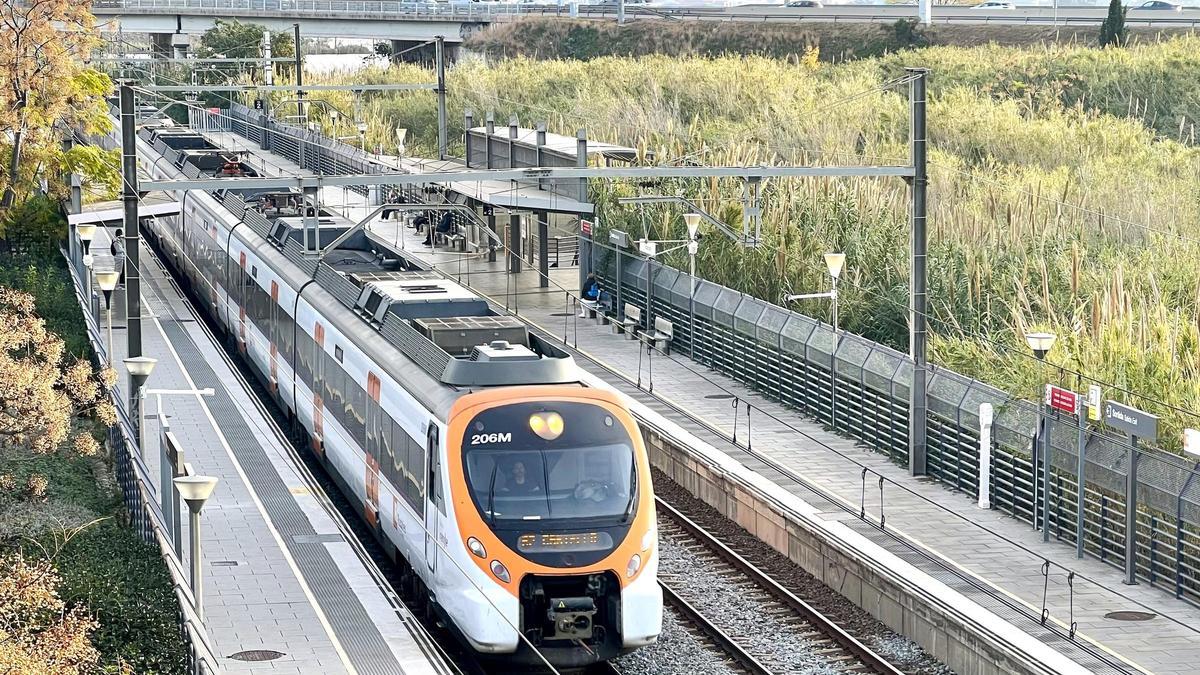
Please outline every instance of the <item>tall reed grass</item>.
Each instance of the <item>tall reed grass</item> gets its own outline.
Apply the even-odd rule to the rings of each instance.
[[[1031,328],[1049,328],[1062,337],[1049,361],[1184,410],[1200,411],[1200,159],[1194,128],[1200,113],[1200,38],[1181,38],[1122,50],[1056,47],[1030,49],[938,47],[836,65],[749,57],[601,59],[586,62],[513,60],[460,62],[449,74],[452,138],[461,138],[464,110],[473,110],[478,124],[492,110],[501,126],[514,114],[525,124],[545,120],[552,130],[634,145],[649,162],[736,165],[792,162],[847,164],[904,162],[907,156],[907,92],[875,89],[909,64],[930,67],[930,310],[934,361],[1024,396],[1034,395],[1045,376],[1025,354],[1022,333]],[[713,235],[705,239],[698,264],[704,277],[768,299],[827,286],[820,253],[837,248],[848,253],[842,316],[847,329],[901,349],[907,348],[908,196],[903,182],[874,179],[771,180],[763,192],[763,245],[749,251]],[[625,181],[594,184],[601,226],[677,239],[683,229],[677,212],[664,207],[637,211],[616,206],[616,197],[645,192],[687,194],[740,230],[742,186],[735,181],[667,181],[652,188]],[[372,130],[368,143],[392,148],[395,127],[408,128],[411,153],[429,153],[436,144],[436,100],[426,93],[365,98],[358,103]],[[1181,427],[1200,424],[1194,415],[1114,390],[1105,393],[1165,416],[1166,445],[1177,445]],[[356,73],[356,82],[429,82],[430,72],[411,65]],[[343,111],[356,108],[349,94],[327,94]],[[799,309],[822,317],[827,308],[813,303]]]

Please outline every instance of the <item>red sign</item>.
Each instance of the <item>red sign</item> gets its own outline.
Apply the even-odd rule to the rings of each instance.
[[[589,235],[589,237],[592,233],[592,227],[593,225],[591,221],[581,219],[580,223],[581,229],[582,234]]]
[[[1046,404],[1053,408],[1073,415],[1077,413],[1078,396],[1075,392],[1052,385],[1046,384]]]

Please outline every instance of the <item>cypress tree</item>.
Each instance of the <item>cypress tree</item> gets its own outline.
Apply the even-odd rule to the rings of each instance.
[[[1100,47],[1117,46],[1123,46],[1127,41],[1127,31],[1125,23],[1126,11],[1121,0],[1111,0],[1108,13],[1100,28],[1099,41]]]

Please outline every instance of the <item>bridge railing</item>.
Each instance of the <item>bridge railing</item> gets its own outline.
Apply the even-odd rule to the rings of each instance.
[[[296,15],[313,14],[347,14],[391,16],[425,16],[465,18],[523,14],[538,8],[517,3],[481,2],[405,2],[397,0],[93,0],[93,10],[109,10],[172,11],[189,9],[210,12],[240,11],[269,13],[274,12]]]

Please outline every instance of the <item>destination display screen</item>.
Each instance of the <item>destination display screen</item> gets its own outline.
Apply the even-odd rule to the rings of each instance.
[[[614,545],[611,536],[606,532],[587,532],[564,534],[556,533],[522,534],[518,539],[518,551],[525,553],[545,553],[603,551],[611,549]]]

